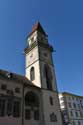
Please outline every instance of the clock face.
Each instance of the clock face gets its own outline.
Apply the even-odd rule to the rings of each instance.
[[[33,56],[33,52],[31,55],[30,53],[30,58],[34,57]]]
[[[51,64],[52,63],[51,54],[50,52],[45,50],[45,49],[42,48],[40,51],[40,59],[46,62]]]
[[[32,53],[31,52],[28,56],[28,65],[32,64],[30,63],[34,61],[34,54]]]
[[[27,54],[27,58],[26,61],[28,67],[31,63],[33,59],[33,53],[32,53],[28,55]]]
[[[27,56],[26,58],[28,59],[26,59],[27,63],[26,61],[27,65],[33,64],[32,63],[37,60],[38,60],[39,55],[38,54],[38,48],[34,48]]]

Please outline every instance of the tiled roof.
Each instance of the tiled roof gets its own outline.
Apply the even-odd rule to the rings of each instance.
[[[0,78],[4,78],[4,79],[16,81],[20,83],[23,83],[27,85],[30,84],[28,85],[36,86],[33,84],[32,83],[29,79],[24,76],[14,73],[2,70],[0,70]]]

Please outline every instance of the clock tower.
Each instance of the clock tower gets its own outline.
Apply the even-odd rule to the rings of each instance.
[[[32,83],[38,87],[50,90],[52,90],[56,91],[57,89],[56,85],[56,81],[54,72],[54,68],[52,56],[53,48],[48,42],[48,37],[44,30],[39,22],[37,22],[33,27],[31,33],[28,35],[27,40],[27,48],[25,48],[26,60],[26,64],[25,66],[26,70],[25,70],[26,72],[26,76],[30,81],[31,79]]]
[[[25,49],[26,64],[25,66],[26,76],[31,82],[31,84],[33,84],[38,87],[36,89],[34,86],[33,93],[37,89],[41,90],[39,91],[40,99],[41,109],[40,113],[42,117],[41,118],[41,125],[54,125],[54,124],[58,125],[62,125],[62,123],[60,109],[58,96],[57,87],[55,76],[53,61],[52,55],[53,49],[53,48],[48,42],[48,37],[44,30],[39,22],[34,25],[30,34],[28,35],[27,40],[27,47]],[[40,124],[36,124],[34,125],[38,125]]]

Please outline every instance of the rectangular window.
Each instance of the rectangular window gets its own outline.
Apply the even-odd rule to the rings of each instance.
[[[78,112],[75,112],[76,116],[77,118],[78,116]]]
[[[7,89],[7,85],[6,84],[2,84],[1,87],[2,90],[6,90]]]
[[[79,103],[78,106],[79,111],[81,108]]]
[[[71,111],[70,110],[70,115],[73,116],[73,112]]]
[[[53,99],[54,98],[50,97],[50,104],[53,105]]]
[[[34,113],[34,120],[39,120],[39,110],[35,110]]]
[[[13,95],[13,90],[7,90],[7,94],[9,95]]]
[[[75,99],[73,95],[72,98],[73,101]]]
[[[71,122],[74,124],[72,125],[76,125],[75,121]]]
[[[12,99],[8,99],[7,104],[7,114],[8,116],[12,115],[12,111],[13,105]]]
[[[69,95],[69,100],[71,100],[71,97]]]
[[[76,110],[76,105],[77,104],[73,103],[73,106]]]
[[[30,120],[31,118],[31,113],[30,109],[25,109],[25,118],[26,120]]]
[[[20,115],[20,102],[18,101],[14,101],[13,110],[13,116],[15,117],[19,117]]]
[[[78,121],[78,125],[81,125],[81,123],[82,122]]]
[[[4,116],[5,114],[5,100],[1,99],[0,100],[0,116]]]
[[[16,87],[18,88],[15,88],[15,92],[18,93],[20,93],[20,88]]]
[[[80,117],[83,117],[83,113],[81,111],[80,113]]]
[[[71,109],[71,103],[69,101],[68,105]]]

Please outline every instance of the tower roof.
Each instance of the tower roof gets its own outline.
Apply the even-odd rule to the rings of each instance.
[[[34,25],[33,25],[31,33],[29,35],[29,36],[33,34],[32,33],[34,33],[36,30],[41,32],[42,33],[46,36],[47,36],[47,35],[41,25],[40,22],[38,22]]]

